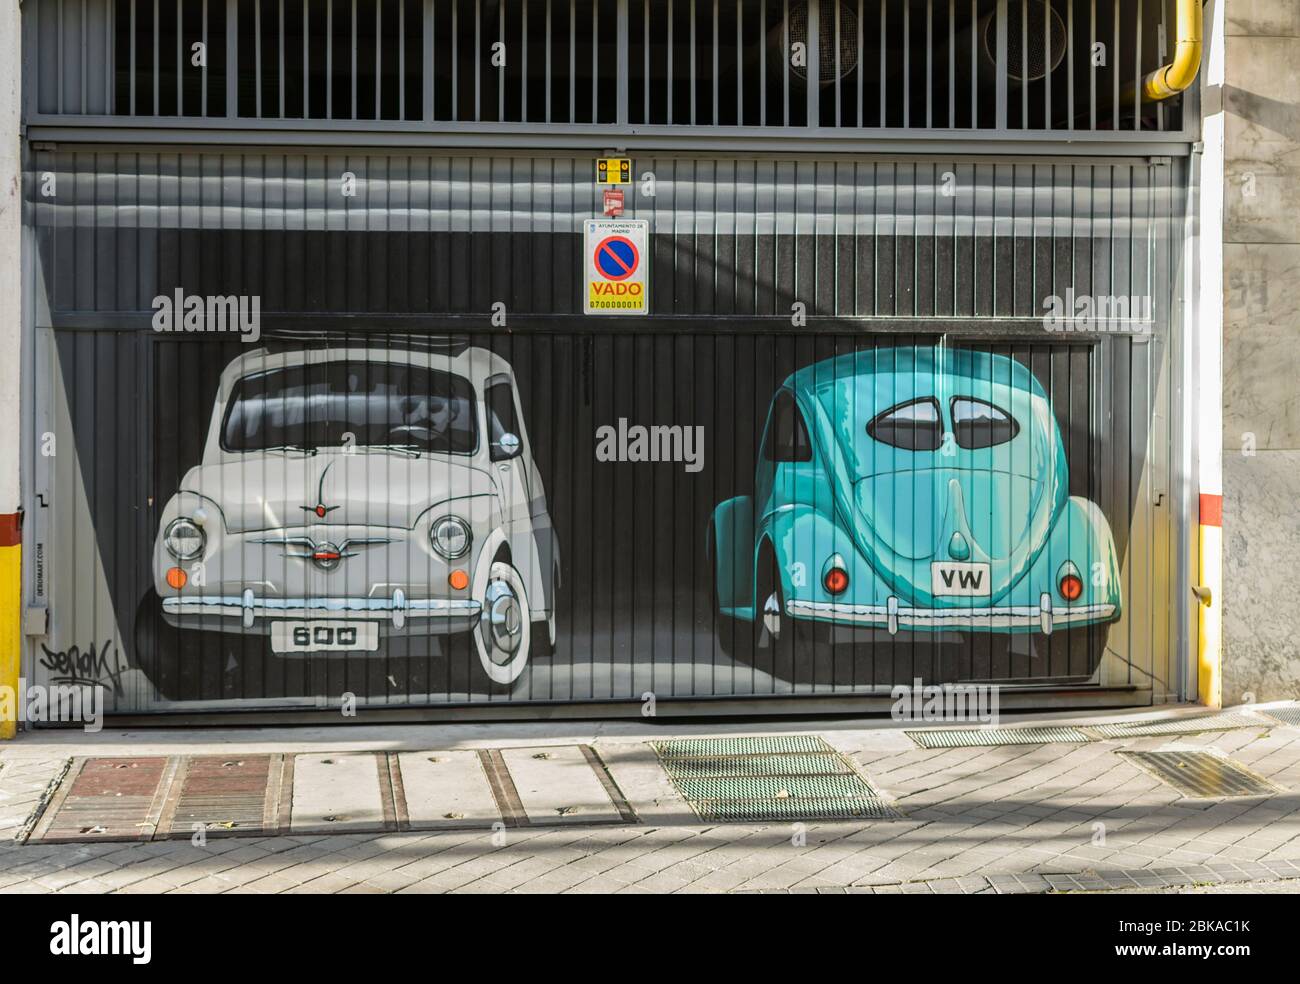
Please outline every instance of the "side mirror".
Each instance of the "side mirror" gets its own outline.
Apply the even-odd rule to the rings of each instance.
[[[492,456],[494,460],[503,460],[516,457],[521,453],[522,443],[518,435],[508,432],[502,435],[497,442],[493,442],[491,446],[493,452]]]

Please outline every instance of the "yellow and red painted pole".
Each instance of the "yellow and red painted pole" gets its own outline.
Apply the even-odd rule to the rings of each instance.
[[[20,671],[19,662],[21,635],[21,513],[0,514],[0,696],[0,739],[10,739],[16,736],[19,680]]]

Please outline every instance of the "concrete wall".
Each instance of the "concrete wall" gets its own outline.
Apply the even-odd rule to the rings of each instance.
[[[1258,700],[1300,697],[1300,407],[1300,4],[1295,0],[1229,0],[1226,9],[1224,256],[1223,453],[1224,513],[1223,700],[1232,704],[1249,692]]]
[[[22,430],[20,426],[21,388],[22,291],[21,262],[22,207],[20,153],[20,20],[18,3],[0,3],[0,351],[5,354],[0,360],[0,739],[13,738],[16,727],[12,700],[18,686],[21,594],[20,491],[19,467]]]

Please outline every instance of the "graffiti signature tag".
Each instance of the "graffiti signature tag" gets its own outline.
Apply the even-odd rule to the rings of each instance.
[[[118,648],[108,639],[97,649],[93,642],[84,652],[75,645],[66,650],[54,651],[41,644],[43,654],[38,662],[51,674],[50,683],[86,686],[110,684],[116,697],[123,696],[122,676],[125,668]]]

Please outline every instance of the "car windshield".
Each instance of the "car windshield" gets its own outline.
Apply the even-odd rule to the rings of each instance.
[[[478,447],[473,391],[468,381],[459,375],[407,364],[335,361],[270,370],[242,377],[235,385],[222,426],[222,447],[229,452],[279,449],[311,451],[321,447],[392,447],[439,453],[471,453]]]

